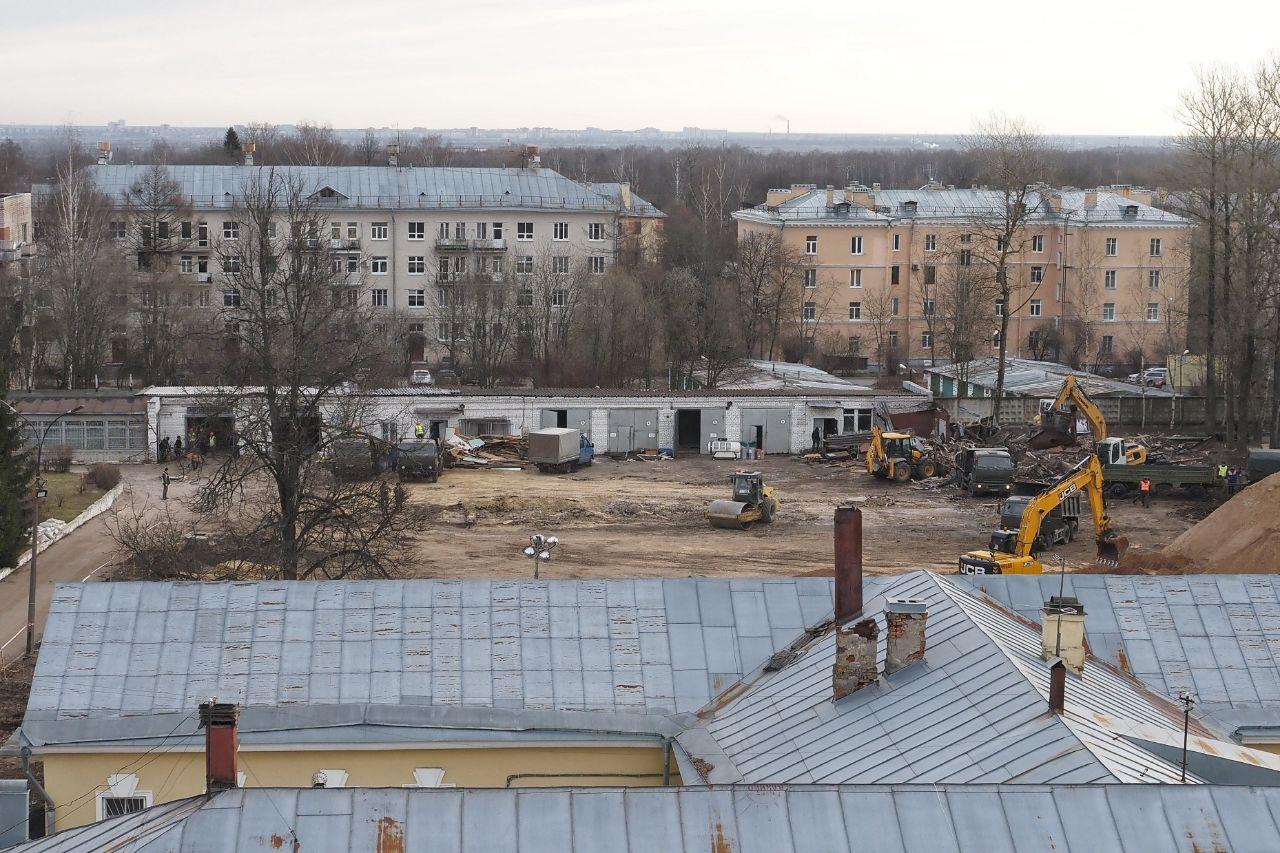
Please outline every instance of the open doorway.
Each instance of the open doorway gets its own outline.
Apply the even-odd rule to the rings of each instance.
[[[839,433],[839,422],[837,418],[831,417],[825,418],[815,418],[814,423],[823,437],[835,435]]]
[[[701,452],[702,418],[702,412],[698,409],[679,409],[676,413],[675,433],[677,453],[684,452],[697,454]]]

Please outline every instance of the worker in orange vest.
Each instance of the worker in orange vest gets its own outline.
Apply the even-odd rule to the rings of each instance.
[[[1140,498],[1144,508],[1150,508],[1151,482],[1148,478],[1144,477],[1140,480],[1139,487]]]

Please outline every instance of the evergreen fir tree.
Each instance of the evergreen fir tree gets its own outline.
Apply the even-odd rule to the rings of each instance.
[[[0,567],[13,566],[20,553],[25,550],[30,535],[28,501],[31,491],[31,483],[36,473],[34,455],[24,450],[21,423],[17,415],[5,400],[9,383],[9,367],[15,339],[21,328],[22,302],[12,293],[3,291],[0,321],[0,371]]]
[[[224,150],[228,157],[233,159],[241,152],[242,148],[238,135],[234,127],[229,126],[225,134],[223,144]]]

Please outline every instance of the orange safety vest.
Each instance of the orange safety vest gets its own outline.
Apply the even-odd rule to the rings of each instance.
[[[1146,479],[1142,479],[1139,485],[1141,491],[1146,492],[1150,491],[1150,481]]]

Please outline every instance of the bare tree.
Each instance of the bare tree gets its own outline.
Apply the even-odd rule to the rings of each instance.
[[[875,356],[880,374],[884,373],[886,367],[897,354],[890,345],[890,334],[892,325],[897,318],[893,307],[893,297],[888,288],[880,287],[873,289],[865,295],[861,308],[861,317],[871,327],[875,348]]]
[[[778,350],[782,335],[788,324],[802,317],[803,264],[798,252],[784,244],[780,236],[775,234],[750,233],[737,244],[735,257],[728,268],[736,287],[739,314],[742,325],[742,336],[748,353],[755,357],[773,359]]]
[[[347,153],[347,147],[338,137],[330,125],[302,122],[295,127],[294,133],[286,137],[282,143],[287,161],[294,165],[335,165],[345,161]]]
[[[365,130],[354,152],[358,162],[366,166],[380,165],[383,147],[375,131],[370,128]]]

